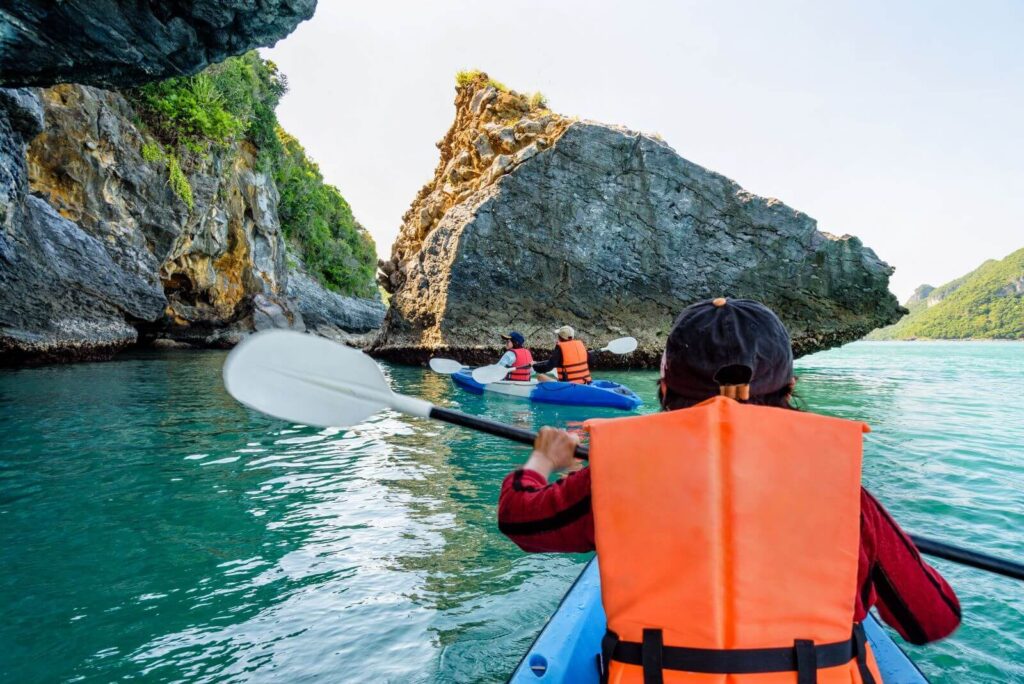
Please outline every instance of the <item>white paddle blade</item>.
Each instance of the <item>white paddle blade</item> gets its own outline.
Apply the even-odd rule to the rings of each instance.
[[[631,336],[611,340],[605,348],[608,351],[615,354],[627,354],[633,352],[637,348],[638,344],[637,340]]]
[[[348,427],[362,421],[390,405],[394,396],[376,362],[362,352],[319,337],[292,331],[270,330],[251,335],[233,349],[224,364],[223,375],[226,390],[240,402],[262,413],[293,422],[320,427]]]
[[[462,364],[454,360],[445,358],[431,358],[429,362],[429,367],[435,372],[443,374],[453,374],[465,368]]]
[[[472,376],[475,381],[481,384],[488,384],[500,381],[505,379],[510,371],[510,369],[499,364],[485,366],[477,368],[472,371]]]

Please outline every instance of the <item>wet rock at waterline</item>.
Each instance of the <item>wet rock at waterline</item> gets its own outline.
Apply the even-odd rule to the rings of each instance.
[[[637,337],[641,346],[632,357],[602,356],[602,363],[656,364],[674,316],[692,301],[715,296],[748,297],[765,302],[779,313],[792,333],[796,353],[803,354],[846,343],[897,319],[902,311],[887,286],[891,268],[853,236],[838,237],[818,230],[815,220],[779,201],[753,195],[725,177],[684,159],[662,140],[613,126],[554,117],[544,110],[526,107],[515,121],[498,104],[485,76],[456,90],[456,122],[440,145],[443,155],[433,182],[423,188],[406,217],[390,259],[381,263],[382,283],[392,292],[391,306],[373,351],[388,358],[419,363],[437,352],[456,356],[465,362],[493,361],[499,331],[521,329],[534,349],[550,349],[556,325],[571,324],[592,347],[624,334]]]
[[[186,3],[145,0],[139,2],[80,0],[41,2],[34,0],[11,0],[0,6],[0,86],[44,86],[69,82],[110,87],[123,87],[197,72],[208,65],[259,46],[270,46],[293,31],[297,25],[313,15],[317,0],[263,0],[259,2],[224,2],[220,0],[200,0]]]

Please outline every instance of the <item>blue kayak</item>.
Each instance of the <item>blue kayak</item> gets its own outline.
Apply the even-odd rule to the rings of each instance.
[[[597,656],[606,625],[600,594],[600,581],[596,559],[588,564],[566,595],[509,680],[511,684],[549,683],[598,684]],[[869,614],[864,626],[885,684],[927,684],[927,680],[910,659]]]
[[[527,381],[500,381],[485,385],[477,382],[473,379],[470,371],[464,370],[453,374],[452,377],[457,386],[475,394],[493,393],[516,398],[525,399],[532,402],[576,406],[606,407],[627,410],[633,410],[641,405],[642,401],[633,391],[621,384],[605,380],[596,380],[589,385],[557,381],[539,382],[534,379]]]

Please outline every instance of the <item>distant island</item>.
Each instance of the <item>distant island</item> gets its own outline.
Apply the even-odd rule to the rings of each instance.
[[[1024,340],[1024,247],[999,260],[989,259],[972,272],[939,287],[921,284],[904,304],[909,313],[895,324],[874,330],[865,339],[872,340],[946,339],[995,339]]]

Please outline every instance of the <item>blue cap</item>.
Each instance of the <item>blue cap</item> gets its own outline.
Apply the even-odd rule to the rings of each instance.
[[[512,341],[514,345],[521,346],[525,343],[525,339],[524,335],[519,332],[515,331],[511,331],[509,334],[500,336],[504,339]]]

